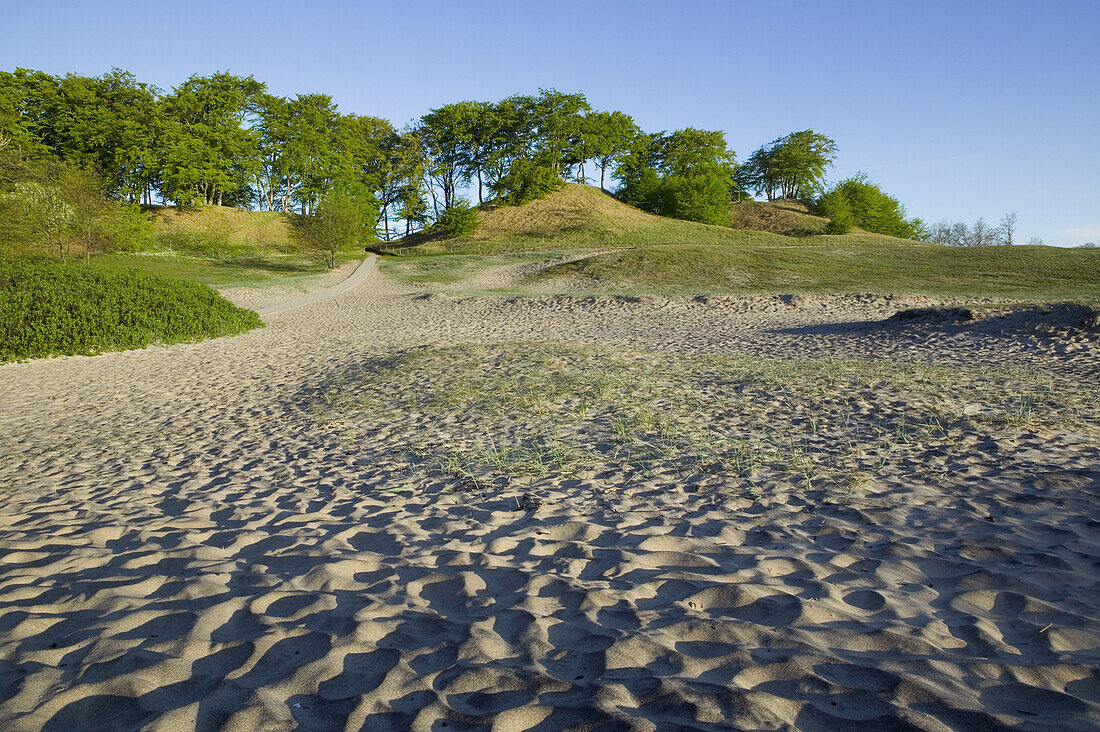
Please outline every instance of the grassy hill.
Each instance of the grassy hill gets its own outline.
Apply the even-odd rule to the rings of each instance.
[[[232,207],[201,206],[194,208],[146,207],[154,226],[154,245],[151,251],[101,256],[95,262],[102,267],[120,271],[133,269],[152,274],[169,276],[209,285],[216,288],[294,284],[325,272],[328,268],[301,250],[293,235],[291,219],[287,214],[271,211],[247,211]],[[339,260],[362,256],[362,252],[349,252]]]
[[[752,230],[799,237],[824,234],[829,218],[814,215],[806,204],[796,201],[779,200],[767,202],[748,201],[735,203],[730,208],[730,228]]]
[[[413,248],[417,253],[486,254],[526,251],[584,249],[661,244],[710,244],[786,246],[845,242],[866,244],[907,241],[860,231],[838,237],[792,237],[767,231],[741,230],[658,216],[633,207],[595,187],[568,183],[564,188],[541,199],[518,206],[487,206],[478,213],[482,223],[472,235],[448,240],[430,235],[413,236],[396,244],[394,250]]]
[[[531,274],[511,291],[548,290],[681,294],[728,292],[845,292],[918,293],[956,298],[993,296],[1037,300],[1071,299],[1100,303],[1100,251],[1032,247],[955,248],[857,231],[837,236],[809,233],[824,228],[826,221],[795,202],[736,203],[733,214],[741,224],[769,227],[778,231],[727,228],[665,218],[640,211],[595,188],[572,183],[545,198],[516,207],[491,207],[480,212],[481,226],[473,235],[451,240],[423,237],[401,242],[398,256],[384,264],[386,271],[407,281],[441,284],[458,288],[487,267],[530,262],[530,256],[519,258],[519,252],[545,252],[545,259],[568,252],[595,252],[594,256],[553,264]],[[798,237],[779,232],[800,232]]]
[[[160,250],[196,256],[226,258],[286,256],[296,250],[289,217],[284,213],[272,211],[247,211],[231,207],[201,206],[196,208],[152,207],[146,208],[154,223],[156,248]]]

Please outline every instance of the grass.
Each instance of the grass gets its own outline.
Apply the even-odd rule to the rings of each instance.
[[[730,226],[736,229],[747,229],[790,236],[807,236],[823,234],[828,223],[828,218],[812,214],[805,204],[795,201],[780,200],[767,202],[747,201],[732,204],[730,211]]]
[[[114,271],[97,266],[39,261],[0,262],[0,362],[61,355],[91,354],[230,335],[263,326],[256,313],[234,306],[204,285],[135,271]]]
[[[457,490],[597,474],[617,476],[605,485],[623,486],[638,478],[692,485],[709,476],[733,482],[749,495],[757,494],[764,483],[827,490],[835,500],[850,500],[883,473],[894,469],[942,476],[952,470],[952,455],[962,464],[976,445],[1025,430],[1063,429],[1067,426],[1097,427],[1100,395],[1089,389],[1066,389],[1041,373],[1024,369],[988,370],[963,376],[956,370],[929,364],[825,359],[796,361],[759,358],[675,355],[586,346],[504,344],[416,350],[370,363],[328,384],[312,404],[319,419],[340,419],[348,439],[358,442],[383,424],[390,439],[404,446],[411,469],[446,476]]]
[[[497,207],[481,212],[481,227],[472,235],[452,240],[414,239],[389,247],[401,256],[385,263],[386,272],[410,281],[456,285],[482,268],[510,261],[505,255],[542,252],[547,259],[564,251],[585,252],[615,251],[551,267],[531,279],[528,290],[576,292],[576,280],[589,293],[689,295],[693,294],[770,292],[799,293],[907,293],[966,299],[997,297],[1031,301],[1074,300],[1090,304],[1100,303],[1100,251],[1029,246],[956,248],[861,232],[837,236],[813,234],[823,220],[791,202],[735,204],[743,223],[770,227],[776,231],[758,231],[706,225],[661,217],[635,209],[592,187],[571,184],[545,198],[517,207]]]
[[[601,291],[628,293],[797,292],[814,293],[840,292],[911,293],[953,297],[1001,297],[1034,300],[1070,299],[1088,303],[1100,302],[1100,253],[1092,250],[1027,247],[958,248],[912,242],[889,246],[853,243],[824,247],[649,246],[604,254],[548,268],[538,276],[543,280],[580,277],[600,283]]]
[[[210,258],[250,258],[255,259],[290,254],[298,249],[293,236],[290,218],[282,212],[266,211],[246,211],[232,207],[210,206],[199,206],[195,208],[156,207],[147,208],[154,222],[154,237],[157,249]]]
[[[427,283],[450,284],[459,283],[489,267],[543,260],[560,254],[560,251],[487,255],[466,254],[409,255],[380,258],[379,263],[380,269],[389,276],[410,283]]]
[[[120,272],[134,270],[150,274],[173,277],[218,288],[239,287],[261,287],[287,284],[292,285],[306,283],[310,278],[322,275],[328,271],[326,265],[313,260],[293,258],[269,259],[247,258],[236,260],[213,259],[170,253],[153,254],[115,254],[98,257],[93,260],[93,265],[108,270]],[[345,255],[337,259],[338,265],[351,258]]]

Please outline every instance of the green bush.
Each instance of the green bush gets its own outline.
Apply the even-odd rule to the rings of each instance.
[[[832,191],[822,196],[818,201],[817,209],[820,214],[831,219],[825,228],[825,234],[845,234],[851,231],[854,221],[852,212],[845,197],[836,191]]]
[[[519,159],[512,162],[507,174],[490,186],[495,194],[504,202],[513,205],[518,205],[541,198],[563,187],[564,182],[554,169],[526,160]]]
[[[256,312],[238,308],[204,285],[133,271],[116,272],[93,265],[69,264],[37,260],[0,262],[0,362],[61,355],[94,354],[105,351],[145,347],[155,343],[177,343],[240,333],[263,325]]]
[[[481,225],[477,210],[464,201],[458,201],[442,213],[436,223],[442,229],[447,233],[448,238],[454,238],[464,236],[472,233]]]

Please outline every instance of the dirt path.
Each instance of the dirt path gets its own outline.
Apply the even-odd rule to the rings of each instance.
[[[344,280],[334,285],[321,290],[315,291],[290,300],[265,307],[256,311],[262,316],[269,316],[321,301],[349,291],[364,282],[376,264],[377,256],[373,254],[360,262],[354,271]]]

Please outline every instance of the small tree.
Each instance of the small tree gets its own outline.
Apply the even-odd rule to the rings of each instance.
[[[297,235],[306,248],[322,256],[330,269],[335,267],[336,254],[361,242],[369,236],[369,229],[365,222],[367,208],[358,197],[343,189],[336,188],[322,196],[313,213],[300,218],[297,229]]]
[[[969,240],[968,244],[971,246],[990,246],[996,243],[995,230],[989,226],[983,217],[979,217],[970,229]]]
[[[476,210],[463,200],[458,200],[449,208],[442,213],[436,223],[441,228],[446,232],[448,238],[456,238],[473,233],[481,223]]]
[[[1008,212],[1002,218],[998,230],[998,235],[1000,243],[1004,245],[1011,246],[1014,242],[1014,233],[1016,228],[1017,216],[1016,212]]]
[[[540,198],[564,186],[564,181],[552,168],[521,159],[513,161],[507,174],[492,184],[491,188],[498,198],[511,205],[517,205]]]

